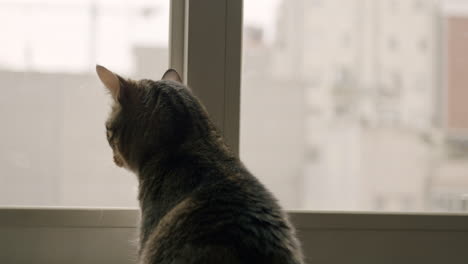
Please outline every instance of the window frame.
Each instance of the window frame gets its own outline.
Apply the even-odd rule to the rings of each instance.
[[[323,261],[328,260],[359,261],[359,263],[373,263],[377,260],[388,259],[379,263],[394,263],[395,258],[405,262],[415,261],[429,263],[438,263],[442,260],[452,259],[451,263],[460,263],[468,258],[468,252],[459,250],[468,240],[468,215],[463,214],[409,213],[383,213],[288,211],[292,221],[298,227],[298,234],[303,242],[305,254],[311,260]],[[242,0],[197,0],[196,5],[187,0],[171,0],[170,31],[170,66],[181,72],[184,82],[193,88],[221,129],[228,143],[235,153],[239,153],[239,134],[242,38]],[[93,236],[80,236],[70,230],[81,230],[100,237],[100,231],[111,230],[126,232],[122,237],[136,239],[136,226],[139,213],[138,209],[80,208],[56,208],[37,207],[23,208],[5,207],[0,209],[0,249],[11,243],[21,244],[25,241],[26,247],[21,249],[21,255],[16,252],[0,252],[0,262],[22,255],[21,259],[40,260],[50,263],[60,263],[64,259],[53,261],[57,250],[46,250],[48,243],[44,246],[27,242],[29,238],[38,243],[49,241],[57,244],[64,243],[61,247],[66,252],[92,253],[94,262],[110,262],[110,256],[121,256],[122,252],[113,252],[114,248],[125,247],[123,243],[131,250],[134,246],[126,240],[122,241],[109,234],[102,238],[105,243],[99,244],[105,250],[84,252],[75,249],[93,242]],[[335,252],[349,252],[348,248],[354,245],[339,243],[345,234],[353,234],[356,238],[355,245],[365,247],[376,242],[370,250],[365,250],[349,255]],[[446,234],[443,246],[454,250],[439,250],[438,234]],[[133,263],[128,256],[119,263]],[[81,263],[83,259],[77,258],[67,263]],[[424,251],[425,255],[414,255],[412,249],[417,252]],[[422,243],[415,245],[414,238]],[[388,238],[388,242],[382,241],[382,237]],[[367,251],[370,257],[361,254]]]
[[[171,0],[170,57],[170,67],[182,72],[184,83],[191,87],[204,104],[211,116],[222,132],[227,143],[235,153],[239,154],[240,87],[241,83],[242,34],[243,16],[243,0],[234,1],[222,0],[217,1],[209,0],[201,0],[191,4],[189,0]]]

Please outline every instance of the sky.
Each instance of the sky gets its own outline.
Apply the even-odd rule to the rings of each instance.
[[[97,1],[89,0],[0,0],[0,40],[2,47],[0,51],[0,69],[21,71],[28,70],[52,72],[80,72],[92,70],[96,62],[103,62],[117,70],[125,72],[130,71],[132,58],[131,48],[136,45],[148,45],[162,47],[167,47],[169,23],[169,0],[101,0]],[[254,1],[244,1],[244,23],[264,28],[266,40],[273,39],[274,18],[279,0],[256,0]],[[90,9],[92,3],[97,3],[99,16],[93,24]],[[142,15],[142,7],[152,7],[154,12],[146,16]],[[93,35],[96,36],[93,42]]]

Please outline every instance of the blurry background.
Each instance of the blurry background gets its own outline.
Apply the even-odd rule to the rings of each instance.
[[[244,50],[244,64],[241,107],[241,155],[249,166],[277,195],[286,208],[330,210],[425,211],[468,211],[468,1],[396,0],[310,0],[276,1],[267,1],[273,8],[268,11],[250,5],[245,0]],[[262,19],[249,14],[268,12],[270,17]]]
[[[96,77],[94,64],[99,63],[118,73],[129,77],[158,79],[168,67],[169,1],[145,1],[35,0],[13,1],[0,0],[0,88],[2,92],[0,99],[0,205],[124,206],[136,206],[137,185],[136,176],[115,166],[112,160],[112,154],[105,137],[104,123],[110,110],[110,97]]]
[[[271,189],[287,209],[399,211],[468,211],[468,103],[468,37],[468,1],[401,0],[257,0],[244,2],[243,78],[241,92],[241,157],[249,168]],[[111,151],[105,139],[104,121],[109,110],[110,99],[95,76],[94,66],[97,62],[125,76],[158,79],[168,65],[169,0],[152,1],[30,0],[16,1],[0,0],[0,121],[0,205],[136,206],[136,177],[113,165]]]

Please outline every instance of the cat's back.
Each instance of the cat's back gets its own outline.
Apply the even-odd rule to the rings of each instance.
[[[271,263],[298,264],[302,263],[299,245],[293,234],[293,230],[271,194],[252,176],[247,172],[242,172],[227,177],[199,189],[176,206],[159,224],[163,226],[165,235],[158,238],[158,244],[166,246],[165,250],[172,251],[172,257],[166,256],[165,258],[174,258],[180,260],[180,263]]]

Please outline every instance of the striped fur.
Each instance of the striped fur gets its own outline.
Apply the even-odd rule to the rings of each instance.
[[[235,154],[231,152],[200,102],[185,86],[175,81],[125,80],[119,77],[121,86],[119,98],[114,104],[111,115],[106,123],[108,141],[114,151],[114,159],[117,165],[127,168],[137,175],[139,182],[139,200],[141,212],[139,263],[176,264],[244,263],[303,264],[301,251],[293,229],[274,197],[244,166]]]

